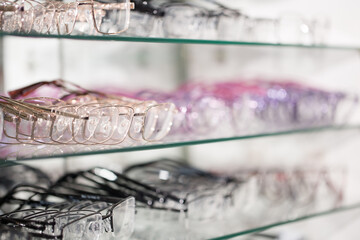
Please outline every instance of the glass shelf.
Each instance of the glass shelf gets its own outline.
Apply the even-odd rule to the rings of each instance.
[[[360,129],[360,126],[356,125],[349,126],[327,126],[307,128],[291,130],[271,132],[229,137],[215,138],[181,139],[167,140],[166,142],[158,143],[134,143],[134,141],[128,142],[124,141],[121,145],[86,145],[70,144],[64,145],[20,144],[0,145],[0,166],[10,160],[26,160],[37,159],[56,158],[71,157],[89,155],[111,153],[128,152],[146,150],[151,150],[169,148],[195,145],[230,141],[248,139],[286,135],[305,133],[328,131],[334,131],[355,130]]]
[[[185,44],[199,44],[222,45],[232,45],[255,46],[284,47],[304,48],[323,49],[353,50],[359,50],[360,47],[356,46],[334,45],[315,45],[293,44],[270,43],[264,42],[249,42],[239,41],[217,40],[196,39],[174,38],[143,37],[122,36],[114,35],[56,35],[40,34],[32,33],[28,34],[16,33],[12,33],[0,32],[0,37],[9,36],[29,37],[34,38],[41,38],[64,39],[86,40],[107,41],[139,42],[160,43]]]
[[[357,211],[357,217],[360,211],[360,203],[344,206],[324,211],[322,211],[293,218],[288,220],[280,221],[258,227],[251,228],[241,231],[235,233],[227,234],[222,236],[210,238],[209,240],[220,240],[233,239],[233,238],[242,236],[249,235],[261,232],[281,226],[282,226],[309,220],[320,217],[327,216],[344,212],[351,211]]]
[[[221,220],[208,220],[204,221],[169,219],[166,222],[164,215],[158,215],[157,224],[153,224],[149,219],[145,220],[141,218],[135,218],[135,230],[131,240],[150,239],[172,239],[176,240],[189,239],[223,240],[237,238],[243,236],[250,236],[279,227],[323,217],[328,217],[336,214],[356,212],[358,217],[360,210],[360,202],[352,204],[339,206],[334,208],[323,210],[316,210],[290,217],[271,216],[272,219],[261,219],[262,214],[258,213],[257,217],[253,216],[257,220],[250,223],[248,221],[240,211],[237,216],[225,217]]]
[[[278,239],[352,239],[358,235],[360,224],[359,218],[360,214],[360,209],[355,207],[347,210],[342,211],[342,210],[329,214],[320,215],[312,218],[308,218],[303,221],[295,221],[289,224],[280,225],[276,227],[273,227],[265,231],[259,232],[253,234],[241,236],[231,239],[242,240],[255,240]],[[319,231],[319,229],[328,229],[325,231]]]

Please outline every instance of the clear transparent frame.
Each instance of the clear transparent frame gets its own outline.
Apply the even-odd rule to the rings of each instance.
[[[39,2],[32,0],[26,1],[30,5],[33,11],[34,9],[32,2],[44,7],[45,13],[44,11],[43,22],[45,18],[45,14],[47,14],[50,8],[53,13],[51,19],[48,19],[49,22],[54,22],[56,26],[58,34],[63,34],[67,35],[72,33],[79,15],[79,7],[84,6],[90,6],[92,11],[91,15],[92,15],[93,26],[96,31],[101,34],[108,35],[114,35],[119,34],[127,30],[129,26],[130,20],[130,10],[135,9],[135,4],[128,0],[124,3],[99,3],[93,0],[78,1],[70,3],[47,2],[46,6]],[[122,29],[118,31],[113,33],[103,32],[97,24],[96,19],[95,11],[110,10],[114,10],[112,9],[125,10],[126,17],[124,25]],[[14,14],[18,14],[17,12],[20,7],[18,7],[11,2],[4,2],[0,7],[1,20],[0,22],[1,30],[3,23],[3,12],[14,12]],[[71,10],[74,11],[73,18],[69,25],[67,24],[64,18],[68,15]],[[35,19],[34,13],[32,13],[31,21],[29,30],[24,32],[29,33],[33,27]],[[19,31],[22,31],[23,27],[23,21],[22,16],[19,23],[20,25]],[[61,31],[61,26],[65,26],[65,32]],[[45,32],[50,33],[50,23],[48,28]]]
[[[31,104],[17,101],[1,96],[0,95],[0,99],[5,100],[5,102],[1,102],[2,109],[4,113],[4,122],[8,121],[9,122],[17,124],[15,128],[16,133],[15,137],[8,135],[4,127],[3,131],[6,137],[17,140],[20,143],[32,143],[27,141],[29,140],[33,141],[38,139],[34,137],[34,131],[36,122],[40,119],[47,121],[51,121],[53,126],[57,116],[62,116],[76,118],[80,118],[77,115],[59,111],[54,112],[54,109],[49,108]],[[25,121],[32,121],[31,134],[25,135],[27,134],[19,134],[20,130],[20,124],[22,120]],[[14,115],[10,118],[6,118],[7,114],[11,114]],[[20,138],[19,135],[24,135],[27,137],[24,139]],[[40,143],[44,142],[38,141]]]
[[[11,17],[19,17],[19,21],[15,23],[15,22],[13,23],[18,25],[18,29],[17,30],[15,25],[12,27],[16,28],[13,30],[17,31],[16,30],[20,32],[23,28],[24,23],[25,22],[21,21],[24,12],[28,11],[29,10],[25,10],[24,6],[20,4],[20,6],[17,2],[19,1],[13,1],[15,2],[9,1],[5,1],[1,3],[0,4],[0,18],[1,16],[0,25],[2,31],[4,26],[4,21],[5,23],[4,18],[5,13],[12,13],[14,16]],[[28,1],[23,1],[23,3],[25,3],[30,4],[32,10],[32,4]],[[32,28],[33,20],[33,15],[31,18],[31,22],[30,24]],[[21,16],[16,16],[18,14]]]
[[[49,143],[42,140],[43,137],[34,136],[34,132],[39,119],[51,122],[50,132],[49,136],[44,136],[50,138],[54,143],[63,144],[71,143],[71,141],[75,141],[75,143],[87,144],[91,145],[94,144],[105,144],[113,135],[112,133],[108,138],[98,142],[91,142],[90,140],[94,134],[95,130],[84,142],[76,141],[76,121],[86,121],[89,119],[89,115],[83,116],[78,115],[76,110],[72,113],[61,110],[67,108],[79,108],[88,106],[92,104],[88,104],[77,106],[62,105],[51,108],[28,103],[21,102],[0,96],[0,99],[7,101],[2,103],[6,115],[9,111],[14,115],[14,119],[5,119],[5,121],[11,122],[16,124],[16,136],[10,136],[4,128],[4,133],[6,137],[17,140],[20,143],[32,143],[31,141],[39,143]],[[147,106],[145,112],[134,113],[135,110],[130,106],[114,105],[104,105],[106,107],[110,107],[128,109],[129,114],[122,114],[128,116],[129,123],[124,132],[124,137],[110,145],[121,143],[127,135],[134,140],[140,140],[132,135],[130,129],[135,118],[141,117],[141,137],[146,141],[158,141],[167,135],[171,128],[173,117],[171,112],[175,111],[175,106],[172,104],[156,104],[154,105]],[[171,119],[168,119],[166,126],[160,126],[165,129],[160,139],[150,139],[145,135],[147,127],[145,126],[148,119],[148,112],[157,108],[170,110],[168,114]],[[66,141],[60,141],[54,138],[54,128],[56,125],[56,121],[62,118],[70,119],[71,125],[71,137]],[[21,120],[32,121],[31,133],[26,136],[26,138],[21,138],[19,135],[20,131],[20,126]],[[94,105],[101,105],[103,104],[95,103],[91,103]],[[104,107],[102,106],[101,107],[93,109],[94,110]],[[113,133],[117,129],[113,128]],[[36,98],[32,98],[31,100],[36,100]],[[21,135],[25,135],[27,134],[20,134]],[[15,105],[11,107],[10,105]]]
[[[104,228],[98,233],[112,232],[114,237],[122,239],[128,239],[131,235],[134,229],[135,203],[134,197],[128,197],[124,199],[112,198],[109,199],[100,197],[92,196],[83,197],[63,194],[58,194],[49,192],[48,196],[47,190],[42,188],[34,187],[30,185],[17,186],[6,195],[4,200],[10,203],[15,199],[15,204],[20,204],[17,210],[1,215],[0,220],[16,223],[34,230],[40,230],[45,234],[53,235],[61,231],[62,224],[56,226],[56,219],[65,216],[75,217],[80,219],[87,216],[95,214],[102,214],[98,226]],[[62,202],[51,204],[46,200],[46,196],[52,197],[59,198]],[[28,209],[26,205],[34,207],[38,205],[46,208],[32,208]],[[71,200],[63,202],[64,198]],[[19,193],[19,199],[16,198]],[[24,207],[26,209],[20,209]]]

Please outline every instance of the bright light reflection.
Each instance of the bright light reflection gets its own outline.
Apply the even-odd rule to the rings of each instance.
[[[164,180],[165,181],[169,179],[169,172],[164,170],[160,170],[159,173],[159,178],[160,180]]]
[[[115,181],[117,178],[117,176],[113,173],[110,171],[106,169],[102,169],[96,168],[94,171],[97,175],[102,177],[110,181]]]

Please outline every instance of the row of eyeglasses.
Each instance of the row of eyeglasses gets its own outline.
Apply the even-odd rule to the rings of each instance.
[[[120,34],[128,29],[130,20],[130,10],[134,8],[134,4],[128,0],[122,0],[110,3],[99,2],[92,0],[83,0],[66,2],[51,0],[0,0],[0,30],[6,32],[28,33],[32,32],[44,34],[55,34],[66,35],[77,31],[87,34],[103,34],[107,35],[116,34]]]
[[[25,95],[44,85],[48,85],[63,93],[62,98],[58,99],[47,97],[38,97],[24,98],[17,100],[0,95],[0,107],[2,143],[9,144],[23,143],[28,144],[75,144],[92,145],[96,144],[111,145],[121,144],[124,140],[139,142],[148,142],[159,141],[165,137],[171,129],[173,118],[177,108],[171,103],[158,103],[154,101],[141,101],[130,98],[113,96],[93,91],[88,91],[76,85],[59,80],[50,82],[41,82],[13,92],[13,97],[16,92]]]
[[[125,170],[123,174],[107,169],[98,167],[93,169],[66,174],[52,184],[42,187],[29,184],[20,184],[8,191],[0,200],[0,233],[10,239],[31,237],[51,239],[129,239],[132,234],[135,239],[183,239],[185,234],[194,234],[189,236],[198,236],[199,231],[205,233],[211,223],[218,224],[225,219],[234,221],[251,226],[258,226],[269,221],[288,219],[316,211],[337,207],[342,201],[343,175],[335,179],[332,172],[325,170],[307,171],[298,169],[289,171],[277,170],[268,171],[254,170],[247,170],[234,177],[217,175],[194,168],[186,164],[167,159],[163,159],[149,163],[131,166]],[[0,178],[4,179],[6,173],[1,173]],[[152,223],[156,220],[156,226]],[[206,238],[206,234],[200,237]]]
[[[101,92],[88,90],[74,84],[60,80],[36,83],[27,87],[9,92],[11,98],[0,96],[0,113],[2,138],[1,143],[12,144],[49,144],[116,145],[143,144],[149,142],[163,142],[200,139],[211,137],[230,137],[327,126],[342,125],[349,122],[358,104],[358,96],[338,92],[329,92],[289,82],[254,81],[235,81],[216,83],[190,83],[182,86],[175,91],[166,93],[152,90],[143,90],[135,92],[129,92],[112,87]],[[43,98],[44,88],[51,92],[50,96]]]
[[[103,34],[107,35],[124,33],[127,29],[126,35],[131,36],[206,39],[214,39],[287,43],[310,44],[323,44],[329,29],[329,24],[326,18],[322,18],[309,20],[297,14],[284,14],[277,18],[271,19],[250,17],[237,10],[225,6],[215,1],[197,0],[178,1],[138,0],[119,0],[115,2],[100,2],[92,0],[63,1],[47,0],[0,0],[0,30],[7,32],[54,34],[66,35],[71,34],[79,35],[83,34],[92,35]]]
[[[309,18],[295,12],[285,12],[276,17],[270,18],[258,17],[245,13],[241,10],[229,7],[232,3],[219,2],[214,0],[169,0],[165,1],[161,0],[133,0],[137,8],[132,13],[130,26],[128,30],[125,34],[131,36],[180,38],[243,41],[255,41],[277,43],[306,44],[324,44],[330,27],[329,20],[323,16],[316,16]]]
[[[130,93],[114,88],[103,90],[113,94],[131,96],[146,100],[151,99],[161,102],[173,102],[179,110],[175,116],[173,125],[169,135],[174,139],[183,139],[184,136],[193,138],[204,137],[228,137],[279,131],[283,131],[306,128],[336,125],[341,125],[349,122],[358,104],[358,96],[341,92],[326,91],[291,82],[267,81],[253,79],[249,81],[239,79],[235,81],[212,83],[190,83],[182,86],[173,92],[162,92],[151,90],[143,90]]]

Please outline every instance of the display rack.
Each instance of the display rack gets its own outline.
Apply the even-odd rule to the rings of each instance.
[[[33,160],[55,158],[61,158],[100,154],[140,151],[145,150],[161,149],[196,145],[230,141],[262,138],[266,137],[283,136],[296,134],[321,133],[325,131],[334,133],[348,130],[353,131],[358,130],[360,126],[354,125],[349,125],[345,126],[325,126],[290,130],[273,132],[258,133],[248,135],[217,138],[203,138],[193,139],[171,140],[161,143],[141,143],[137,144],[131,143],[125,143],[114,146],[109,146],[95,145],[91,146],[67,145],[34,145],[28,144],[0,145],[0,167],[10,167],[22,160]],[[359,47],[338,46],[316,45],[283,44],[252,42],[229,41],[207,40],[185,39],[161,38],[129,37],[113,36],[72,36],[44,35],[32,34],[0,33],[0,38],[8,37],[37,38],[65,39],[80,40],[113,41],[155,43],[190,44],[232,45],[255,46],[286,47],[318,49],[358,50]],[[245,227],[247,226],[238,227],[234,221],[231,227],[224,233],[220,227],[218,232],[212,233],[212,235],[206,237],[214,240],[229,239],[240,236],[249,235],[280,226],[340,212],[349,211],[360,208],[360,203],[356,203],[351,205],[340,206],[334,209],[329,209],[318,211],[288,219],[276,219],[266,224],[259,226]]]

